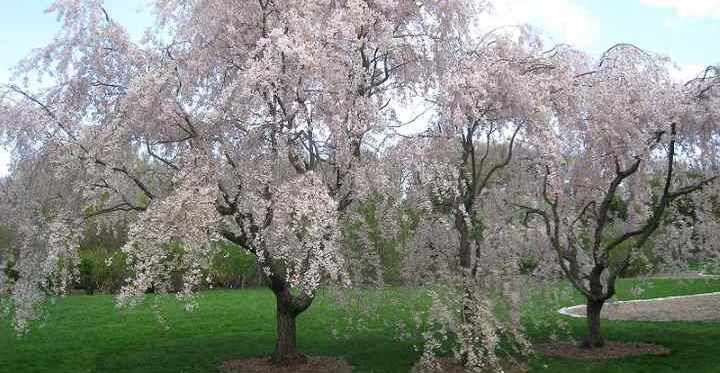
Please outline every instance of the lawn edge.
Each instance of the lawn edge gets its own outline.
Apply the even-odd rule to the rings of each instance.
[[[616,304],[638,303],[645,302],[655,302],[667,300],[681,299],[714,295],[720,295],[720,291],[717,292],[703,293],[698,294],[675,296],[653,298],[636,300],[618,301],[610,302]],[[564,307],[558,310],[557,312],[562,315],[571,317],[576,318],[584,318],[587,316],[580,314],[580,315],[571,313],[571,311],[586,306],[585,304],[573,305],[575,306]]]

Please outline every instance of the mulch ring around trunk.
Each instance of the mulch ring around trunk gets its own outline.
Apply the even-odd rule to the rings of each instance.
[[[300,361],[292,362],[280,365],[273,364],[270,358],[266,357],[247,358],[229,361],[224,362],[220,368],[220,372],[225,373],[352,373],[352,366],[341,358],[335,357],[313,356],[309,356],[305,362]]]
[[[464,373],[465,371],[461,363],[457,359],[449,357],[436,358],[441,369],[430,370],[424,369],[417,363],[411,370],[412,373]],[[501,363],[502,368],[504,373],[526,373],[530,370],[525,363],[513,364],[509,363]],[[487,369],[487,373],[496,372],[492,369]]]
[[[556,343],[549,343],[536,346],[534,350],[547,356],[568,358],[598,360],[648,355],[661,356],[665,356],[669,355],[671,351],[667,348],[659,345],[647,343],[606,342],[605,347],[589,349],[579,347],[576,343],[560,342]]]

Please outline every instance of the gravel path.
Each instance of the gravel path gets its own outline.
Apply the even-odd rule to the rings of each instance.
[[[610,302],[603,307],[601,317],[610,320],[643,321],[720,321],[720,293],[715,293],[652,299],[646,300]],[[560,309],[560,313],[573,317],[585,317],[585,305],[579,305]]]

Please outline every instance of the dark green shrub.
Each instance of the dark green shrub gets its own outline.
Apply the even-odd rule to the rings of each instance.
[[[80,254],[79,275],[79,288],[84,289],[87,294],[91,295],[95,293],[97,289],[97,266],[98,268],[97,260],[97,256],[93,253]]]
[[[620,277],[628,278],[632,278],[641,276],[645,276],[655,273],[655,266],[652,259],[645,255],[633,255],[630,259],[629,263],[625,269],[620,273]]]
[[[388,238],[385,234],[389,228],[385,226],[383,214],[389,214],[393,219],[398,217],[393,216],[395,212],[382,211],[382,204],[393,205],[387,201],[383,201],[381,196],[374,195],[357,204],[355,208],[359,218],[351,221],[347,221],[343,227],[343,233],[349,261],[354,263],[351,269],[353,278],[358,278],[368,282],[361,285],[375,284],[378,280],[378,263],[382,274],[382,282],[389,284],[400,284],[402,280],[401,271],[403,247],[410,239],[419,219],[419,212],[409,207],[400,206],[400,214],[405,218],[395,223],[399,225],[399,231]],[[368,249],[376,256],[377,262],[369,260]]]
[[[95,292],[114,293],[118,291],[123,285],[128,273],[125,259],[126,255],[118,250],[109,251],[103,248],[82,248],[80,252],[79,277],[79,287],[85,290],[87,294],[94,294]]]
[[[530,256],[525,256],[520,259],[519,264],[519,270],[520,274],[526,275],[530,275],[534,273],[538,266],[539,262],[537,258]]]
[[[230,243],[219,243],[218,251],[215,255],[212,260],[210,271],[213,287],[236,288],[243,288],[247,286],[251,286],[258,285],[257,280],[258,275],[257,268],[256,257],[241,247]]]

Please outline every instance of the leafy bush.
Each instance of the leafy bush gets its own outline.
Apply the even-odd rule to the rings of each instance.
[[[640,253],[631,257],[629,263],[625,269],[620,273],[620,277],[627,278],[633,278],[641,276],[653,274],[655,271],[656,266],[653,262],[657,262],[657,259],[654,259],[650,256],[644,253]],[[643,250],[649,254],[649,250]]]
[[[80,259],[79,268],[79,280],[77,286],[82,289],[88,294],[92,294],[96,292],[115,293],[122,287],[129,273],[126,261],[126,256],[120,249],[126,240],[127,226],[123,223],[117,224],[111,227],[89,221],[85,227],[84,235],[77,253]]]
[[[97,292],[108,293],[115,293],[124,285],[125,279],[129,277],[131,270],[126,263],[126,255],[118,249],[109,249],[102,247],[84,247],[80,249],[79,281],[77,285],[88,294],[93,294]],[[210,270],[211,286],[215,287],[236,288],[257,285],[257,269],[255,257],[240,247],[230,244],[220,244],[217,253],[213,258]],[[181,266],[176,263],[168,264],[177,269],[172,271],[168,279],[169,291],[180,291],[183,286],[183,271]],[[183,255],[183,246],[178,243],[169,243],[166,248],[168,254],[166,260],[170,262],[180,261]],[[156,291],[154,286],[146,291],[152,293]]]
[[[233,288],[242,288],[253,285],[257,285],[257,266],[255,256],[239,246],[228,243],[219,243],[219,249],[217,253],[213,258],[210,270],[210,274],[212,279],[212,285],[216,287]]]
[[[87,294],[93,294],[97,292],[110,293],[115,293],[124,285],[125,281],[131,274],[131,268],[127,263],[127,256],[120,249],[126,240],[126,230],[123,226],[114,231],[105,227],[88,224],[79,251],[80,262],[79,267],[79,279],[77,287],[84,290]],[[238,246],[227,243],[218,243],[217,253],[212,259],[209,276],[213,282],[209,284],[202,284],[215,287],[236,288],[257,285],[257,268],[255,256]],[[174,269],[169,273],[170,277],[160,281],[169,286],[166,290],[171,292],[183,290],[183,267],[181,263],[184,254],[184,246],[178,242],[168,242],[165,248],[167,265]],[[146,290],[151,293],[156,292],[157,288],[153,286]]]
[[[712,261],[710,261],[699,266],[700,270],[700,272],[706,275],[711,275],[715,276],[720,275],[720,263],[716,260]]]
[[[533,274],[539,265],[539,261],[536,257],[526,256],[520,259],[519,264],[519,270],[520,274],[529,275]]]
[[[343,228],[343,236],[347,250],[346,254],[352,278],[356,285],[376,285],[380,282],[397,285],[402,284],[402,270],[403,250],[412,237],[420,219],[421,212],[409,206],[403,205],[392,207],[396,204],[392,201],[384,200],[382,196],[374,195],[355,205],[354,217],[345,221]],[[387,227],[388,222],[394,227]]]
[[[126,255],[122,252],[118,250],[110,250],[100,247],[96,248],[85,248],[80,250],[79,281],[79,286],[86,291],[87,294],[93,294],[97,292],[112,293],[116,292],[121,288],[128,273],[125,259]]]

